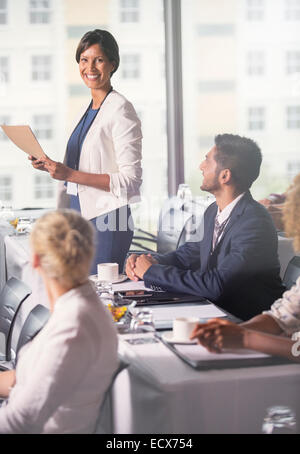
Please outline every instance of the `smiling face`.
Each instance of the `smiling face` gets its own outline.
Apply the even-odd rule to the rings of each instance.
[[[203,176],[203,180],[202,184],[200,188],[201,190],[210,192],[214,194],[218,190],[220,189],[220,185],[219,178],[220,173],[218,170],[218,166],[216,160],[215,161],[216,146],[214,146],[205,157],[205,160],[201,164],[199,168],[202,172]]]
[[[111,62],[109,60],[98,44],[94,44],[81,53],[79,63],[79,68],[80,74],[84,82],[90,89],[95,90],[101,90],[105,91],[109,89],[111,85],[110,80],[111,74],[114,68],[114,64]]]

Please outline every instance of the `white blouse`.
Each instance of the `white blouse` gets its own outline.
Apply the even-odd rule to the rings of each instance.
[[[274,302],[269,311],[265,311],[262,313],[269,315],[275,319],[278,324],[287,335],[290,335],[295,332],[300,331],[300,277],[296,280],[296,284],[289,290],[283,293],[282,297]]]
[[[104,394],[118,365],[117,348],[117,334],[110,314],[101,302],[95,292],[92,284],[88,282],[62,295],[56,302],[53,313],[48,322],[39,334],[20,351],[16,369],[16,383],[10,393],[7,405],[0,408],[0,433],[93,433]]]

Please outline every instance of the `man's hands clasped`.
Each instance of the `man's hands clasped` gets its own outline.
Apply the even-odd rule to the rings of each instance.
[[[149,254],[148,255],[142,254],[143,255],[132,254],[127,260],[126,264],[126,268],[125,268],[127,276],[132,280],[134,281],[138,281],[139,279],[143,279],[144,275],[149,268],[154,264],[155,264],[159,263]]]

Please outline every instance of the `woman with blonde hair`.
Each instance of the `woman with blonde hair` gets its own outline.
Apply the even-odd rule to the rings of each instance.
[[[48,213],[36,221],[30,238],[33,267],[40,273],[46,288],[50,305],[51,317],[40,333],[22,348],[19,354],[16,369],[0,373],[0,396],[9,398],[0,409],[0,433],[90,433],[94,431],[99,409],[105,392],[118,365],[117,350],[117,337],[111,316],[99,299],[92,284],[88,279],[89,271],[94,253],[94,227],[73,210],[61,210]]]
[[[254,350],[273,355],[285,357],[291,360],[300,362],[300,351],[298,337],[300,329],[300,277],[297,278],[296,285],[284,293],[282,297],[274,302],[269,311],[265,311],[261,314],[245,322],[238,325],[225,320],[213,319],[204,324],[199,324],[192,333],[191,338],[196,340],[210,351],[214,353],[221,353],[224,348],[244,348]],[[300,177],[297,176],[288,191],[283,214],[285,229],[287,236],[292,236],[294,240],[295,251],[300,251]]]

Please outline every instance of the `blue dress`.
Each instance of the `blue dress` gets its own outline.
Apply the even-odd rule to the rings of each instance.
[[[113,262],[119,264],[119,272],[122,273],[127,252],[129,250],[133,236],[133,223],[131,215],[130,207],[127,205],[118,209],[89,220],[94,224],[97,233],[96,238],[96,248],[94,261],[91,269],[90,274],[97,274],[97,264]],[[99,109],[92,109],[92,101],[90,106],[72,133],[68,142],[67,149],[67,158],[66,165],[71,168],[78,170],[79,160],[83,142],[90,127],[99,111]],[[80,204],[78,196],[70,195],[70,208],[75,210],[81,212]]]

